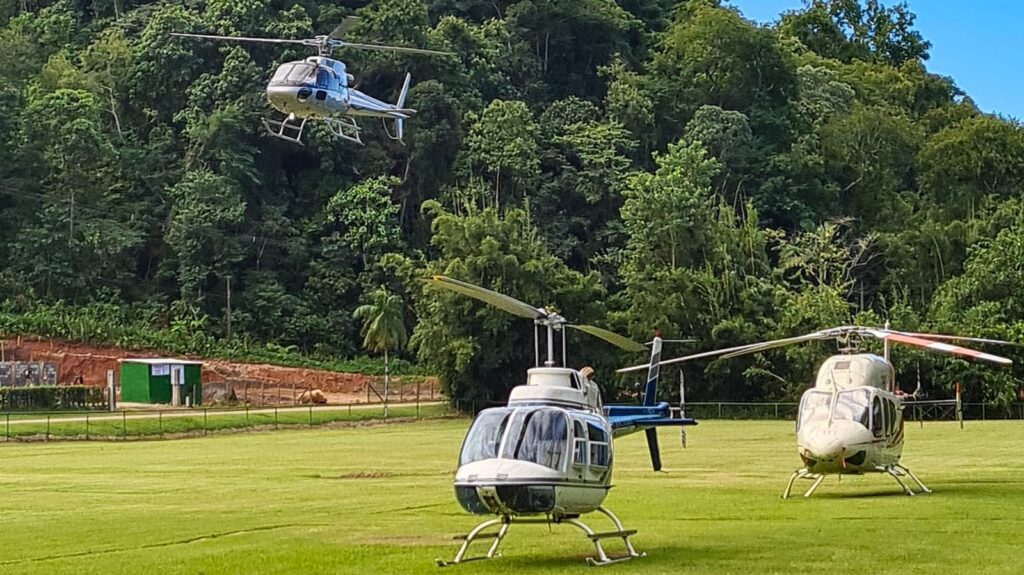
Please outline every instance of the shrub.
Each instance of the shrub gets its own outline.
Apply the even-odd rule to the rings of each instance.
[[[105,390],[101,388],[84,386],[40,386],[38,387],[14,387],[0,388],[0,411],[37,410],[74,410],[103,408],[106,404]]]

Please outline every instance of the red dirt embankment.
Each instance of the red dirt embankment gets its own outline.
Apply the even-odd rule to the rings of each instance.
[[[139,351],[128,351],[118,348],[69,343],[56,340],[33,340],[17,338],[0,340],[3,351],[3,359],[9,361],[41,361],[54,363],[57,367],[57,379],[59,384],[72,384],[80,375],[85,385],[106,386],[107,369],[118,370],[118,360],[127,357],[169,357],[162,353]],[[286,388],[294,386],[300,389],[318,389],[331,393],[365,397],[369,383],[379,390],[382,386],[383,377],[313,369],[284,367],[266,364],[242,363],[216,359],[203,359],[203,383],[214,383],[223,381],[246,382]],[[436,378],[429,378],[422,384],[424,396],[432,386],[436,395]],[[392,377],[392,385],[400,386],[400,378]]]

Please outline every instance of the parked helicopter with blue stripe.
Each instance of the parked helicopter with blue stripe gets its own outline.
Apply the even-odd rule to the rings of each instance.
[[[512,523],[542,523],[569,524],[581,529],[594,544],[597,556],[587,560],[597,566],[642,556],[628,539],[637,531],[625,529],[619,518],[602,505],[610,489],[613,464],[613,439],[641,431],[645,431],[654,470],[662,469],[656,428],[696,425],[696,420],[673,416],[669,403],[656,401],[662,339],[656,336],[650,344],[651,356],[642,405],[603,405],[599,386],[590,378],[591,368],[580,370],[565,367],[565,332],[568,327],[595,336],[628,351],[644,351],[646,346],[607,330],[589,325],[572,324],[560,315],[487,289],[442,276],[431,278],[431,284],[474,298],[535,323],[535,354],[538,366],[528,370],[526,383],[512,389],[507,406],[485,409],[477,415],[463,442],[454,484],[459,505],[472,514],[498,516],[482,522],[468,534],[452,562],[437,560],[440,566],[493,557]],[[597,532],[579,519],[581,515],[594,512],[603,514],[614,525],[611,531]],[[620,538],[626,549],[624,556],[609,557],[601,541]],[[479,539],[492,540],[486,555],[466,558],[470,544]],[[547,360],[540,366],[539,333],[542,327],[546,332]],[[555,334],[562,338],[562,367],[555,367]],[[489,527],[498,527],[495,532],[485,533]]]
[[[396,103],[392,104],[374,98],[352,87],[355,78],[347,72],[345,63],[330,57],[334,49],[341,48],[435,55],[452,54],[447,52],[404,47],[348,42],[337,37],[357,18],[349,17],[330,34],[307,39],[260,38],[183,33],[171,33],[171,36],[227,41],[286,44],[298,44],[317,48],[319,54],[299,61],[286,62],[277,68],[266,89],[267,96],[271,106],[285,115],[283,119],[264,119],[264,125],[270,135],[299,144],[306,124],[310,120],[322,123],[333,136],[356,143],[362,144],[357,117],[382,118],[389,138],[401,141],[404,135],[404,123],[415,111],[405,105],[411,81],[411,75],[407,73]],[[387,121],[393,122],[393,131],[387,131]]]

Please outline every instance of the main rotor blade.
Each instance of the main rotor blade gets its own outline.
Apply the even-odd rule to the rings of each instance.
[[[311,41],[307,40],[284,39],[274,38],[261,38],[249,37],[227,36],[201,34],[183,33],[175,33],[171,32],[170,36],[201,38],[205,39],[250,42],[272,43],[281,44],[295,44],[310,45]]]
[[[1009,365],[1013,363],[1010,359],[959,346],[908,335],[897,332],[892,332],[881,330],[870,329],[865,331],[880,339],[891,341],[924,348],[933,351],[987,361],[1004,365]]]
[[[452,52],[448,52],[423,49],[360,43],[355,43],[332,39],[334,46],[342,48],[352,48],[368,50],[385,51],[407,53],[425,54],[436,55],[456,55]]]
[[[852,331],[846,328],[832,328],[834,329],[824,330],[803,335],[764,342],[757,343],[745,346],[741,349],[722,354],[722,358],[731,358],[743,355],[810,341],[826,339],[831,339],[850,331]]]
[[[484,288],[440,275],[436,275],[426,280],[432,284],[479,300],[517,316],[535,320],[546,318],[549,314],[544,310],[536,308],[509,296]]]
[[[662,366],[705,358],[714,357],[730,358],[802,342],[825,339],[830,339],[847,332],[852,331],[853,328],[845,327],[840,327],[789,338],[760,342],[698,353],[662,361]],[[616,373],[627,373],[646,369],[648,365],[638,365],[620,369]]]
[[[941,334],[920,333],[889,330],[882,330],[891,333],[932,340],[947,341],[959,341],[999,345],[1021,346],[1020,343],[1001,340]]]
[[[640,352],[646,350],[645,346],[633,340],[610,331],[606,329],[590,325],[571,324],[567,324],[569,327],[604,340],[624,350],[634,352]]]
[[[661,361],[659,365],[664,366],[709,357],[711,357],[747,349],[760,344],[748,344],[746,345],[733,347],[699,353],[667,360]],[[616,373],[627,373],[649,369],[649,364],[642,364],[616,370]]]

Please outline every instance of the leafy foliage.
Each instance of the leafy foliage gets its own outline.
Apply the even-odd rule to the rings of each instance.
[[[952,80],[927,71],[929,45],[906,4],[864,0],[814,0],[762,27],[716,0],[557,0],[385,0],[308,3],[257,0],[186,3],[150,1],[58,2],[0,2],[0,325],[3,331],[198,354],[376,371],[375,361],[337,359],[384,348],[439,374],[452,398],[498,402],[534,360],[530,324],[423,285],[422,277],[443,272],[644,340],[655,330],[698,339],[697,347],[726,346],[854,321],[1021,339],[1024,311],[1015,303],[1024,259],[1020,251],[1024,132],[1018,122],[980,113]],[[348,51],[343,56],[361,91],[394,102],[406,70],[414,75],[405,147],[366,124],[364,147],[336,141],[314,126],[302,148],[262,136],[259,119],[272,112],[262,93],[271,69],[308,55],[303,48],[172,39],[169,31],[291,37],[327,33],[353,12],[362,18],[346,32],[351,39],[451,50],[455,56],[435,57]],[[684,367],[693,399],[784,397],[800,392],[823,349],[810,347]],[[997,372],[909,351],[895,356],[899,378],[920,376],[934,395],[961,380],[970,394],[1006,401],[1020,390],[1014,371]],[[569,338],[570,359],[609,368],[637,360],[609,353],[600,343]],[[609,398],[632,382],[602,378]]]

